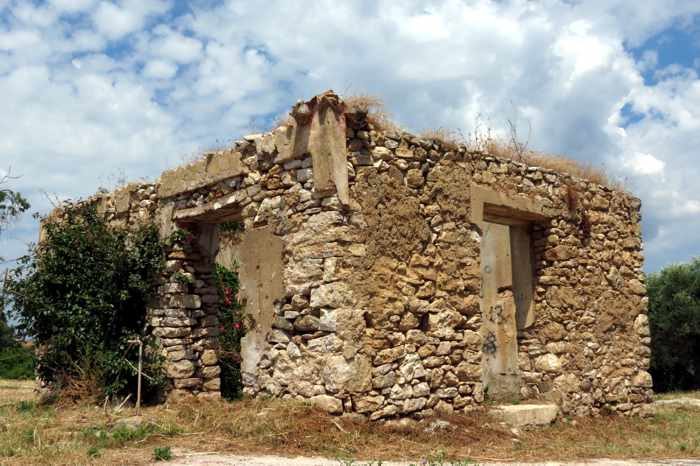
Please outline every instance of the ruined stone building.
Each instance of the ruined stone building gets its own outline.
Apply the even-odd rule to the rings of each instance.
[[[152,329],[166,356],[172,397],[218,397],[219,391],[217,294],[211,279],[214,261],[237,262],[250,327],[242,343],[243,382],[246,394],[309,399],[332,413],[355,412],[373,419],[460,411],[491,399],[505,401],[545,400],[557,403],[564,414],[585,415],[607,411],[634,414],[651,398],[650,355],[640,227],[640,201],[626,193],[562,173],[472,151],[462,146],[377,127],[363,110],[350,109],[330,91],[292,108],[290,121],[268,133],[247,136],[228,149],[210,153],[194,163],[167,171],[154,184],[135,184],[91,199],[115,226],[155,221],[165,238],[178,228],[189,230],[196,240],[172,248],[156,306],[149,310]],[[220,248],[220,224],[233,221],[243,226]],[[194,277],[190,285],[174,278],[180,272]]]

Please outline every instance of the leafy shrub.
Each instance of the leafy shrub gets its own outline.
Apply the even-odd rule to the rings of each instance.
[[[66,208],[63,219],[45,223],[45,238],[11,273],[8,288],[20,331],[33,339],[39,350],[37,371],[41,378],[79,396],[113,396],[136,390],[137,349],[127,341],[143,335],[146,323],[146,308],[149,297],[153,294],[163,263],[164,253],[155,227],[145,227],[129,230],[110,228],[92,207]],[[149,345],[150,350],[144,352],[144,393],[147,397],[156,393],[164,382],[161,357]]]
[[[170,447],[157,447],[155,448],[154,449],[154,457],[155,461],[167,461],[171,459],[172,459],[172,452]]]
[[[700,388],[700,259],[695,259],[690,264],[672,265],[657,273],[648,276],[649,314],[652,343],[652,353],[651,370],[655,391],[683,390]]]
[[[243,320],[243,308],[237,297],[240,285],[237,271],[229,269],[217,263],[215,273],[217,287],[219,294],[219,309],[220,331],[219,342],[220,346],[219,359],[221,370],[221,395],[227,399],[235,399],[240,398],[243,389],[240,366],[241,360],[240,354],[241,346],[241,339],[245,333],[245,326]]]
[[[35,358],[33,352],[29,349],[16,344],[11,346],[0,349],[0,379],[32,379],[35,374]]]

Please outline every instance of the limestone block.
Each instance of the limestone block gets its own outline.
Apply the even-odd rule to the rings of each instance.
[[[380,365],[395,361],[403,357],[406,351],[404,346],[397,346],[399,347],[390,348],[379,351],[373,362],[374,362],[374,365]]]
[[[357,355],[353,360],[348,361],[342,356],[332,356],[326,359],[326,364],[323,370],[323,379],[327,390],[332,393],[343,391],[354,393],[369,391],[371,387],[371,365],[369,360],[364,356]]]
[[[632,279],[627,282],[628,287],[633,293],[641,296],[645,296],[646,294],[646,286],[640,281],[636,279]]]
[[[167,338],[169,339],[189,336],[190,332],[191,332],[189,327],[158,327],[153,330],[153,335],[157,337]]]
[[[413,398],[404,400],[401,410],[402,413],[408,413],[417,411],[423,409],[426,405],[428,401],[424,398]]]
[[[169,377],[176,379],[182,379],[191,377],[195,371],[195,366],[192,361],[184,359],[176,362],[170,362],[166,363],[166,371]]]
[[[186,378],[184,379],[175,379],[173,382],[174,387],[177,389],[190,389],[197,388],[201,383],[201,378]]]
[[[331,334],[323,337],[317,338],[312,339],[308,341],[307,348],[308,350],[313,352],[328,353],[332,353],[340,351],[343,347],[343,342],[335,334]]]
[[[648,337],[650,334],[648,316],[645,314],[641,314],[636,317],[633,326],[635,331],[639,336],[644,337]]]
[[[366,413],[375,411],[381,407],[384,402],[385,398],[384,396],[379,395],[375,396],[367,396],[357,399],[355,403],[355,408],[358,413]]]
[[[219,391],[220,389],[221,382],[219,377],[208,380],[203,383],[203,389],[207,391]]]
[[[159,198],[168,198],[180,193],[191,191],[217,182],[228,178],[232,178],[246,173],[246,169],[241,160],[241,154],[237,152],[226,151],[209,154],[194,163],[163,172],[159,181],[158,194]]]
[[[413,353],[407,355],[404,359],[400,367],[399,366],[399,371],[403,377],[406,381],[410,381],[415,378],[417,379],[426,377],[427,374],[424,367],[418,354]]]
[[[312,315],[305,315],[296,319],[294,323],[294,328],[301,332],[314,332],[320,329],[320,319]]]
[[[653,384],[652,376],[646,371],[640,371],[635,374],[632,380],[632,384],[637,387],[652,388]]]
[[[354,304],[352,299],[351,292],[347,284],[343,282],[332,282],[334,283],[323,284],[311,291],[310,306],[314,308],[320,308],[324,307],[331,308],[338,308],[351,306]]]
[[[201,358],[201,363],[206,366],[212,366],[216,364],[217,364],[218,360],[217,356],[216,351],[210,349],[203,351]]]
[[[545,372],[557,372],[561,370],[561,362],[557,356],[553,354],[549,353],[538,357],[535,360],[535,365],[536,369]]]
[[[559,376],[554,379],[554,386],[563,392],[568,393],[572,393],[580,391],[580,383],[578,377],[574,374],[564,374]]]
[[[518,427],[534,425],[549,425],[556,419],[559,410],[557,406],[552,404],[545,405],[513,405],[499,406],[494,409],[492,413],[508,424],[514,427]]]
[[[317,395],[310,398],[310,402],[315,406],[331,414],[340,414],[343,412],[343,408],[342,401],[334,397],[327,395]]]
[[[220,367],[217,365],[215,366],[207,366],[202,369],[202,377],[205,379],[211,379],[220,375],[221,371]]]

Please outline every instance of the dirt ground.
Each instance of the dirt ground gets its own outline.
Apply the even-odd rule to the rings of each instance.
[[[342,461],[319,458],[291,458],[275,456],[248,456],[205,454],[194,454],[182,452],[178,452],[179,459],[165,463],[156,463],[171,466],[343,466],[349,464],[353,466],[379,466],[379,463],[360,462],[348,463]],[[487,463],[491,466],[631,466],[674,465],[672,466],[699,465],[700,461],[679,459],[650,461],[620,460],[599,459],[583,462],[548,462],[526,463]],[[427,463],[395,462],[382,462],[380,466],[417,466]]]
[[[98,404],[42,407],[36,404],[32,382],[0,381],[0,465],[139,465],[158,464],[179,465],[288,465],[293,466],[322,465],[384,465],[459,466],[469,464],[562,464],[627,465],[652,464],[700,464],[700,409],[687,406],[664,406],[652,417],[646,419],[614,417],[563,419],[550,426],[534,429],[512,429],[491,418],[485,410],[410,425],[384,425],[328,415],[305,403],[263,399],[153,406],[144,408],[140,416],[130,407],[118,410]],[[159,451],[162,461],[155,461]]]

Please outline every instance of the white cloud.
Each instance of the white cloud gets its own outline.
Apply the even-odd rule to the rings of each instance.
[[[202,45],[200,41],[183,35],[178,33],[169,33],[163,37],[156,39],[151,46],[155,55],[164,58],[169,59],[182,64],[192,62],[200,58],[202,50]]]
[[[41,41],[41,37],[37,32],[29,30],[19,30],[15,31],[12,31],[0,33],[0,50],[6,50],[11,51],[33,46],[37,44]]]
[[[95,4],[95,0],[50,0],[50,4],[59,11],[69,13],[74,13],[89,9]]]
[[[665,165],[666,163],[650,154],[640,153],[636,153],[624,160],[624,165],[631,170],[634,174],[643,175],[659,175],[663,173]]]
[[[696,238],[700,236],[697,148],[700,144],[700,82],[696,71],[679,66],[658,70],[657,52],[648,49],[638,61],[625,48],[643,43],[651,36],[700,12],[700,2],[670,0],[662,10],[654,0],[636,1],[633,9],[627,0],[470,1],[309,1],[301,8],[293,2],[268,0],[263,11],[253,1],[189,2],[188,13],[174,19],[162,13],[170,12],[171,2],[155,0],[52,0],[51,7],[15,2],[6,29],[0,33],[0,47],[7,51],[0,62],[0,93],[6,101],[0,115],[0,158],[25,177],[17,184],[43,207],[39,188],[74,196],[87,194],[114,173],[124,171],[127,178],[156,174],[200,146],[228,141],[286,110],[296,100],[330,88],[343,93],[369,92],[383,97],[397,122],[415,131],[429,127],[459,128],[467,135],[478,121],[500,132],[507,118],[516,122],[523,138],[532,127],[529,146],[604,165],[643,198],[649,268],[700,253]],[[659,82],[650,86],[640,74],[653,71]],[[107,42],[125,39],[110,57]],[[82,21],[69,23],[62,12],[74,12]],[[625,120],[620,112],[626,104],[636,117]]]
[[[177,66],[171,62],[160,60],[154,60],[148,62],[144,68],[144,75],[150,78],[159,79],[169,79],[176,75],[177,70]]]
[[[166,0],[151,0],[144,2],[137,0],[124,0],[119,4],[109,1],[102,1],[95,12],[93,18],[95,25],[99,31],[111,40],[116,40],[136,31],[143,27],[147,18],[151,15],[166,12],[170,7],[170,2]]]
[[[135,31],[141,27],[142,23],[142,18],[134,12],[111,3],[102,1],[94,15],[95,25],[99,31],[111,39],[118,39],[127,34]]]

